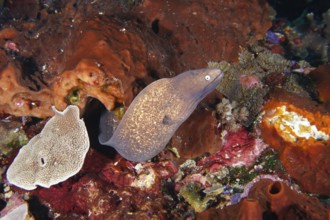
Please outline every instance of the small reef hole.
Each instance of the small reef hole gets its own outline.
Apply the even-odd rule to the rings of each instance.
[[[1,211],[6,207],[7,203],[4,199],[0,199],[0,211]]]
[[[3,197],[1,197],[0,202],[0,211],[1,211],[6,207],[7,203]],[[0,192],[3,196],[5,192],[5,185],[2,181],[0,184]]]
[[[45,159],[43,157],[40,159],[41,165],[43,168],[46,164]]]
[[[155,19],[151,24],[152,31],[156,34],[160,33],[159,32],[159,19]]]
[[[274,195],[279,193],[282,189],[281,183],[280,182],[276,182],[272,184],[269,190],[270,193]]]
[[[51,217],[49,209],[47,206],[42,204],[37,197],[33,196],[27,201],[29,206],[29,210],[35,219],[38,220],[42,219],[43,220],[50,220],[55,219]]]
[[[263,211],[262,219],[265,220],[278,220],[278,215],[277,217],[276,213],[269,211],[265,211],[264,213]]]

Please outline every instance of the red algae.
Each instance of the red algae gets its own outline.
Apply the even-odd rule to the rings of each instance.
[[[252,165],[257,158],[267,146],[261,139],[255,137],[247,132],[245,128],[242,128],[235,132],[229,132],[226,137],[226,139],[221,149],[215,154],[204,158],[198,162],[198,166],[209,167],[210,171],[213,172],[224,166],[248,166]]]
[[[113,184],[118,187],[127,187],[131,185],[135,178],[134,167],[134,165],[130,162],[124,159],[117,154],[117,155],[114,162],[110,161],[107,163],[105,165],[102,169],[99,174],[100,178],[109,183]]]
[[[179,170],[171,161],[164,161],[156,163],[150,163],[134,164],[124,159],[119,155],[112,159],[107,158],[91,148],[87,155],[86,162],[82,170],[75,176],[66,181],[48,189],[44,188],[40,188],[31,192],[32,195],[36,196],[44,202],[50,205],[53,212],[61,213],[60,219],[64,219],[71,214],[74,213],[87,217],[87,214],[90,219],[103,219],[113,215],[115,219],[119,219],[123,216],[149,216],[147,215],[162,217],[161,211],[167,200],[163,198],[162,189],[162,181],[172,177]],[[153,179],[150,178],[153,172]],[[154,200],[154,205],[150,202]]]
[[[249,75],[243,74],[239,76],[239,79],[240,83],[243,87],[244,88],[248,89],[256,87],[262,87],[262,83],[259,78],[258,76],[254,75]]]

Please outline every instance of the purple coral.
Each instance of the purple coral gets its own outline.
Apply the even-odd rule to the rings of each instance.
[[[280,41],[278,37],[275,32],[274,32],[270,30],[268,31],[267,31],[266,35],[266,39],[269,43],[274,44],[279,44]]]

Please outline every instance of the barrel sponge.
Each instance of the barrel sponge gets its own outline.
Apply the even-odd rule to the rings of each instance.
[[[58,111],[53,107],[55,114],[46,124],[42,131],[30,140],[28,144],[22,147],[13,162],[7,170],[7,179],[10,183],[26,190],[34,190],[38,185],[44,187],[49,187],[65,180],[79,172],[82,166],[89,147],[89,137],[83,120],[79,118],[79,107],[70,104],[63,112]]]

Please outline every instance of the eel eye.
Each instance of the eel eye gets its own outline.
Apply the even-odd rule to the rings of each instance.
[[[206,75],[205,78],[205,80],[209,81],[211,78],[209,75]]]

